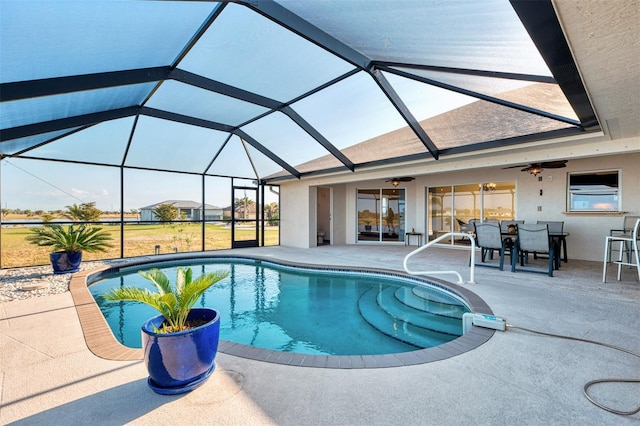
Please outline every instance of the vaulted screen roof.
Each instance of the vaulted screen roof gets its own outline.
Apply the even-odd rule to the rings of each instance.
[[[407,0],[271,0],[220,2],[193,1],[0,1],[0,156],[22,157],[265,180],[356,168],[417,158],[439,159],[451,154],[556,137],[600,129],[550,1],[464,0],[451,1]]]

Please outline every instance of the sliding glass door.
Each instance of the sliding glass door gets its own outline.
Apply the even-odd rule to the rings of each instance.
[[[428,201],[431,207],[427,209],[428,226],[428,240],[431,241],[446,233],[451,232],[452,208],[453,193],[451,186],[441,186],[437,187],[428,188]],[[451,239],[441,241],[441,243],[451,242]]]
[[[516,220],[515,203],[515,182],[482,182],[472,184],[432,187],[427,189],[427,218],[428,240],[431,241],[448,232],[473,233],[473,221],[479,222],[489,220]],[[469,245],[469,237],[458,237],[443,239],[441,243],[446,244]]]
[[[404,242],[405,234],[405,189],[359,189],[357,193],[357,241],[398,242]]]

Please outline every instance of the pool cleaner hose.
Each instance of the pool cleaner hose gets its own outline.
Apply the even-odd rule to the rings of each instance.
[[[632,379],[606,378],[589,381],[584,385],[583,392],[586,398],[592,403],[600,408],[612,413],[626,416],[633,415],[640,412],[640,405],[630,411],[622,411],[610,408],[598,402],[589,394],[588,389],[593,385],[601,383],[640,383],[640,379]],[[507,329],[514,329],[536,334],[547,336],[588,343],[602,346],[614,349],[634,356],[640,358],[640,354],[634,352],[617,346],[591,340],[569,336],[560,335],[544,332],[507,324]]]

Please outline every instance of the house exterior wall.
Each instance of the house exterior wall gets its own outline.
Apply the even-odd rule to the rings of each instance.
[[[598,261],[603,258],[604,240],[610,229],[620,227],[624,214],[640,215],[640,152],[629,153],[568,160],[567,167],[559,169],[545,169],[540,175],[542,180],[517,168],[503,170],[500,166],[469,168],[460,167],[460,170],[449,170],[433,173],[433,165],[389,168],[382,172],[371,172],[377,178],[348,182],[338,182],[340,178],[334,177],[335,185],[327,181],[333,178],[303,180],[281,183],[283,205],[282,212],[283,226],[281,244],[296,247],[311,247],[315,245],[316,207],[313,188],[314,184],[333,187],[334,244],[356,244],[356,193],[358,188],[376,187],[389,188],[390,184],[383,181],[392,176],[415,176],[416,180],[401,185],[406,191],[406,229],[415,228],[416,232],[426,233],[426,214],[425,192],[427,187],[487,182],[500,182],[511,181],[516,183],[516,217],[530,224],[540,220],[560,220],[565,222],[565,230],[570,233],[567,242],[569,260],[574,259]],[[586,172],[613,169],[621,170],[622,213],[567,213],[567,178],[569,172]],[[354,179],[356,175],[345,175],[342,180]],[[522,164],[537,161],[527,159],[525,154]],[[362,177],[367,175],[362,173],[356,176]],[[636,139],[629,143],[640,142]]]
[[[313,238],[310,238],[311,232],[311,222],[310,215],[312,214],[315,221],[316,210],[314,205],[311,209],[310,198],[311,188],[307,185],[296,182],[293,184],[287,184],[287,189],[285,192],[281,186],[280,227],[280,231],[281,245],[304,248],[308,248],[316,245],[317,243],[315,232],[315,222],[313,223]]]
[[[152,210],[148,209],[141,209],[140,212],[140,220],[143,222],[156,221],[157,219]]]
[[[181,218],[183,213],[184,213],[187,220],[201,220],[200,209],[178,208],[178,218]],[[223,220],[223,216],[222,209],[207,209],[205,212],[205,220],[210,220],[219,221]],[[159,220],[155,214],[154,214],[152,209],[140,209],[140,220],[143,222],[151,222]]]
[[[317,233],[318,211],[317,207],[318,199],[318,187],[308,187],[308,206],[309,216],[308,239],[310,242],[310,246],[317,245]]]
[[[223,210],[221,209],[209,209],[205,210],[205,220],[210,221],[210,220],[217,221],[222,221],[223,219]]]
[[[346,244],[347,229],[346,225],[347,223],[346,219],[347,215],[347,202],[346,185],[342,184],[338,184],[333,186],[333,210],[332,215],[333,227],[332,244],[337,245],[342,245]]]

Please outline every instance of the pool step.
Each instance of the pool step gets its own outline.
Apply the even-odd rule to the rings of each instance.
[[[447,315],[450,311],[449,305],[443,309],[441,305],[437,303],[430,303],[417,308],[405,302],[407,298],[405,293],[412,294],[409,288],[400,288],[388,287],[378,292],[377,299],[380,308],[393,317],[402,319],[416,326],[442,333],[455,335],[456,337],[462,335],[462,325],[461,318]],[[414,298],[408,297],[412,302]]]
[[[379,303],[379,289],[370,289],[361,295],[358,301],[358,305],[361,316],[366,321],[372,326],[382,333],[397,340],[414,346],[417,348],[424,348],[433,347],[455,339],[457,335],[441,332],[420,326],[413,323],[414,317],[413,313],[404,316],[403,318],[392,315],[381,307]],[[398,287],[390,287],[391,291],[395,290]]]
[[[446,295],[440,296],[436,293],[425,288],[419,287],[407,288],[409,287],[401,287],[396,290],[395,295],[402,303],[418,310],[430,312],[434,314],[458,319],[461,320],[464,313],[469,311],[463,306],[455,299]]]
[[[434,290],[428,287],[417,285],[411,288],[411,292],[415,294],[418,297],[434,302],[456,306],[460,306],[460,302],[454,297],[452,295],[446,294],[440,291]]]

